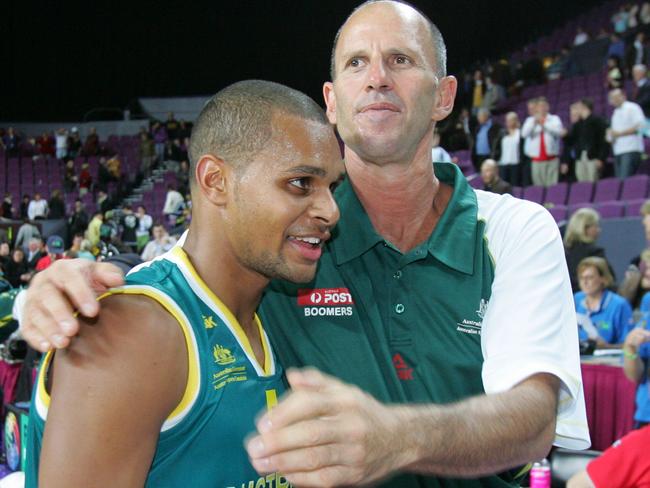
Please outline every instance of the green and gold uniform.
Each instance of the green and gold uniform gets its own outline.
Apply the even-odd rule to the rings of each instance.
[[[124,287],[112,290],[108,294],[132,294],[146,296],[158,302],[178,321],[184,335],[188,353],[188,380],[183,398],[162,426],[157,447],[145,486],[160,488],[186,486],[198,487],[277,488],[289,486],[285,479],[275,474],[260,477],[251,466],[243,446],[244,438],[255,430],[254,419],[260,412],[276,403],[278,397],[285,389],[282,369],[276,361],[260,321],[256,318],[264,348],[265,362],[263,366],[257,363],[248,340],[234,316],[210,290],[198,275],[181,247],[176,247],[161,258],[135,268],[128,276]],[[26,488],[37,487],[39,454],[50,399],[45,387],[47,370],[52,356],[51,352],[44,358],[33,397],[29,428]],[[147,381],[146,376],[133,381]]]

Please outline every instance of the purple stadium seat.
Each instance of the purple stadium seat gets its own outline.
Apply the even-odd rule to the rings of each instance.
[[[562,205],[566,204],[567,197],[568,191],[568,184],[563,182],[564,183],[558,183],[547,188],[546,195],[544,199],[545,204]]]
[[[591,182],[579,182],[571,184],[567,205],[572,205],[582,203],[588,203],[592,201],[592,197],[594,189],[594,184]]]
[[[631,200],[627,202],[626,210],[625,215],[627,217],[640,217],[640,210],[642,206],[647,200],[645,199],[637,199],[635,200]]]
[[[522,198],[526,200],[541,204],[544,198],[545,187],[540,186],[531,186],[524,188]]]
[[[549,211],[557,223],[558,223],[567,219],[567,212],[568,214],[567,207],[564,205],[558,205],[551,208],[550,207]]]
[[[512,187],[512,195],[517,198],[522,198],[523,192],[523,188],[521,187],[516,186]]]
[[[618,200],[621,188],[621,180],[617,178],[607,178],[597,182],[593,202],[609,202]]]
[[[623,188],[621,194],[621,200],[633,200],[646,198],[648,193],[648,182],[650,178],[646,175],[636,175],[623,180]]]
[[[481,178],[477,174],[477,176],[471,179],[469,179],[469,183],[472,188],[478,189],[482,189],[484,185],[484,184]]]
[[[598,205],[597,209],[603,219],[612,218],[619,218],[624,216],[625,208],[626,206],[624,202],[614,201],[609,202],[605,202]]]

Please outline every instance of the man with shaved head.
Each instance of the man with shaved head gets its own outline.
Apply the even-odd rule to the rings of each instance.
[[[579,364],[577,334],[570,287],[560,234],[551,216],[541,206],[500,195],[472,190],[456,165],[431,162],[433,126],[452,112],[456,88],[456,78],[446,75],[444,44],[437,28],[419,11],[405,3],[384,0],[364,3],[350,15],[337,34],[332,59],[332,80],[323,87],[328,117],[344,140],[347,176],[335,193],[342,217],[325,247],[314,280],[299,286],[276,279],[267,288],[259,310],[279,358],[286,367],[311,367],[286,373],[292,391],[256,422],[258,432],[245,443],[253,465],[261,473],[280,472],[296,486],[329,486],[367,484],[400,487],[495,487],[518,486],[523,464],[546,456],[552,444],[580,450],[589,444]],[[77,328],[64,297],[93,316],[98,312],[89,289],[69,284],[82,273],[60,265],[57,274],[44,275],[31,297],[25,331],[34,343],[64,347]],[[89,266],[82,271],[99,283],[104,271]],[[49,298],[41,304],[33,297],[49,283]]]
[[[622,89],[618,88],[610,91],[608,96],[609,104],[615,108],[611,118],[611,125],[607,132],[607,137],[612,146],[615,162],[614,161],[615,176],[619,178],[624,179],[636,173],[641,160],[641,154],[644,150],[642,132],[646,122],[642,108],[635,102],[628,101],[625,93]]]

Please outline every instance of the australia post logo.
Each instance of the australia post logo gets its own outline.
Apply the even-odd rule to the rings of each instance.
[[[354,301],[348,289],[349,288],[319,288],[315,289],[299,289],[297,299],[298,305],[304,307],[304,316],[349,316],[353,315],[353,309]]]

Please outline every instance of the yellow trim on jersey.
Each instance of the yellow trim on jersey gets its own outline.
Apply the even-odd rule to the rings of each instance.
[[[183,333],[187,349],[188,357],[188,375],[186,387],[183,395],[179,403],[169,415],[165,421],[168,422],[173,420],[184,412],[195,400],[198,395],[200,384],[199,354],[194,340],[192,327],[185,317],[178,312],[177,307],[164,293],[149,287],[143,287],[136,285],[130,285],[110,290],[98,297],[98,301],[110,295],[142,295],[152,299],[159,303],[168,313],[174,317],[179,324]]]
[[[41,367],[38,375],[37,384],[37,401],[43,409],[41,417],[45,419],[45,414],[50,405],[50,397],[46,389],[45,380],[46,374],[49,369],[55,350],[49,350],[42,359]]]
[[[183,249],[179,246],[175,246],[171,252],[179,259],[180,259],[194,279],[195,283],[199,286],[206,295],[223,314],[230,323],[243,349],[251,361],[255,361],[262,369],[267,376],[271,374],[271,365],[272,361],[271,352],[262,324],[257,314],[255,314],[254,319],[259,331],[261,341],[264,353],[264,364],[260,365],[256,358],[247,335],[236,318],[229,309],[211,290],[197,272]]]
[[[125,287],[109,290],[97,298],[98,301],[112,295],[141,295],[149,297],[161,305],[168,313],[174,317],[179,324],[184,336],[188,354],[188,375],[186,387],[180,402],[168,416],[165,423],[174,422],[178,416],[184,414],[193,403],[198,395],[200,384],[200,378],[199,355],[190,323],[178,312],[177,308],[165,294],[152,288],[135,285],[129,285]],[[51,398],[46,389],[45,382],[45,377],[55,350],[50,350],[43,359],[43,364],[40,370],[38,380],[38,400],[45,409],[44,414],[49,409]]]
[[[269,411],[276,406],[278,402],[277,397],[277,393],[275,389],[265,390],[266,396],[266,400],[267,410],[270,410]]]

